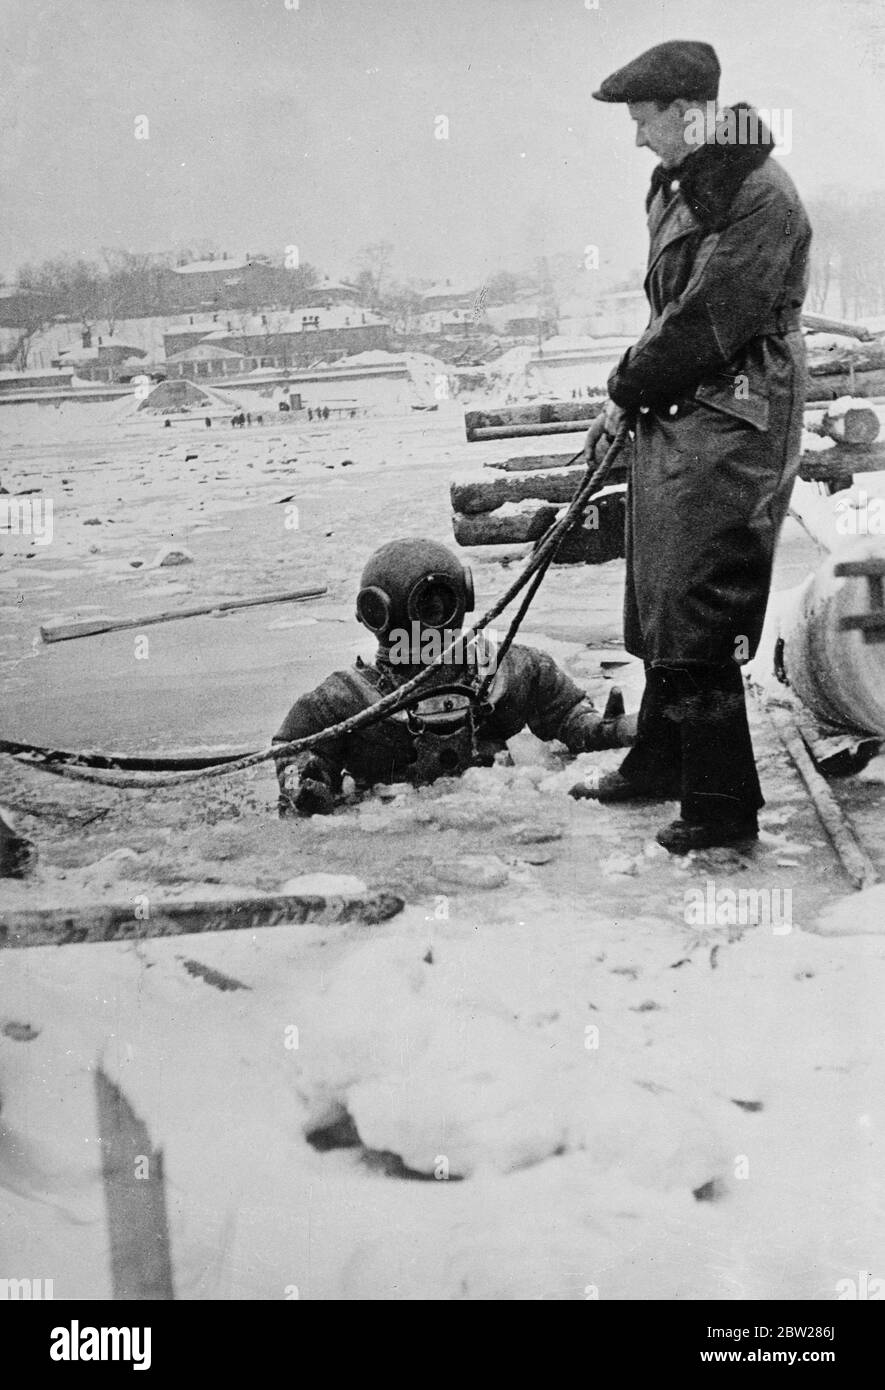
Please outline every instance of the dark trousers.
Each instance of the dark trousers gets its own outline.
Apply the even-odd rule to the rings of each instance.
[[[646,667],[646,684],[638,718],[637,738],[620,768],[622,775],[638,787],[681,800],[681,818],[691,821],[716,821],[752,818],[764,803],[757,774],[747,717],[741,666],[731,662],[726,666]]]

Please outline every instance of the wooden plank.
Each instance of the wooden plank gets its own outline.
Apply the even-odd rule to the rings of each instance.
[[[119,1088],[99,1066],[94,1075],[111,1261],[112,1299],[130,1301],[174,1299],[172,1263],[161,1150],[154,1150],[145,1124],[140,1120]]]
[[[877,882],[878,875],[874,865],[858,842],[852,829],[823,777],[815,767],[803,741],[793,713],[785,707],[769,701],[765,707],[771,721],[804,784],[843,870],[855,889],[863,889]]]
[[[60,908],[0,910],[0,947],[21,948],[51,945],[91,944],[231,930],[252,931],[267,927],[313,923],[344,924],[352,923],[375,924],[388,920],[404,908],[404,900],[390,892],[369,892],[349,895],[296,895],[278,894],[239,899],[195,900],[154,900],[145,895],[144,902],[99,903]]]
[[[131,618],[101,618],[52,622],[40,626],[41,636],[45,642],[55,642],[116,631],[129,629],[181,619],[270,604],[305,600],[321,596],[328,592],[327,587],[323,586],[294,591],[256,596],[248,599],[229,600],[187,608],[177,609]]]

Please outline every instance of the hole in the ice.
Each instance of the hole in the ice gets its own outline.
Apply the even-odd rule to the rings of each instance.
[[[306,1133],[307,1142],[319,1152],[329,1152],[341,1149],[359,1149],[361,1165],[372,1172],[399,1179],[426,1182],[438,1181],[434,1173],[428,1173],[408,1167],[400,1156],[390,1151],[369,1149],[363,1144],[353,1119],[345,1108],[341,1107],[333,1120]],[[459,1182],[463,1180],[462,1175],[450,1174],[446,1181]]]

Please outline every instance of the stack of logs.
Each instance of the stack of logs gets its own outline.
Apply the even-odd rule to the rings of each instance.
[[[485,476],[478,472],[451,482],[454,538],[463,547],[537,542],[562,513],[585,476],[583,461],[562,452],[555,454],[531,454],[483,464],[498,476]],[[855,473],[885,470],[885,445],[878,443],[879,421],[876,411],[860,400],[845,408],[806,417],[806,430],[834,440],[833,448],[803,452],[799,477],[823,483],[832,492],[849,486]],[[623,556],[626,485],[632,450],[628,444],[609,476],[605,487],[589,502],[583,523],[575,527],[563,543],[557,556],[559,563],[599,563]],[[568,402],[467,412],[465,419],[467,438],[472,442],[551,434],[583,434],[604,404],[600,402]],[[583,441],[575,438],[575,453]],[[597,461],[604,446],[597,446]]]

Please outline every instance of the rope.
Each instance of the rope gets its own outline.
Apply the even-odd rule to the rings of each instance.
[[[602,485],[623,447],[629,428],[628,420],[623,419],[603,459],[595,468],[588,462],[587,473],[563,517],[551,526],[519,575],[505,592],[465,635],[461,633],[423,670],[378,702],[343,721],[303,738],[287,743],[274,743],[270,747],[232,760],[216,762],[206,767],[170,772],[130,772],[120,777],[111,770],[61,762],[33,761],[24,754],[13,755],[30,766],[64,778],[124,789],[139,790],[183,785],[207,778],[233,774],[280,757],[288,757],[329,740],[342,737],[377,722],[412,702],[409,697],[427,682],[436,666],[445,663],[453,651],[485,628],[506,608],[533,577],[537,576],[509,629],[498,660],[506,651],[563,538],[582,514],[590,498]],[[582,449],[568,463],[573,463],[584,454]]]

